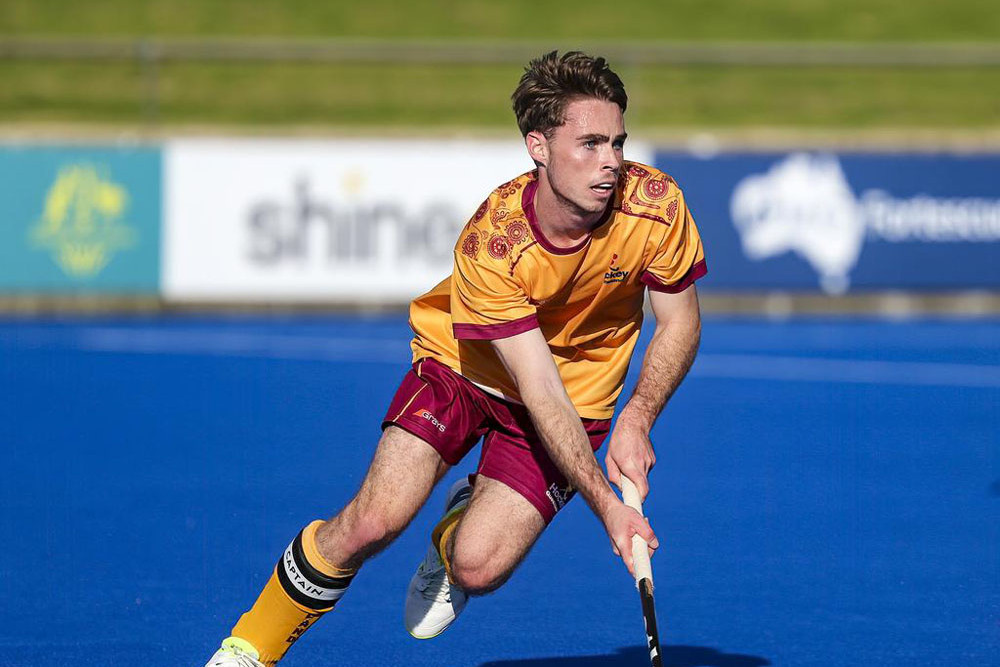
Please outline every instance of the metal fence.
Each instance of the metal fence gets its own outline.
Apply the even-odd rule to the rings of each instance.
[[[1000,43],[699,42],[593,41],[578,43],[502,40],[296,39],[258,38],[130,38],[0,37],[0,61],[62,61],[134,63],[143,81],[145,121],[154,124],[158,121],[161,96],[161,65],[180,62],[229,63],[277,63],[465,65],[521,64],[557,46],[561,50],[579,49],[604,55],[619,67],[636,68],[668,66],[778,67],[787,68],[831,67],[912,69],[957,67],[990,68],[1000,66]]]
[[[406,62],[428,64],[457,63],[518,63],[552,48],[552,42],[476,40],[280,39],[257,38],[165,39],[109,38],[94,39],[52,38],[8,38],[0,38],[0,58],[13,59],[183,61],[230,61],[376,63]],[[989,43],[930,43],[638,42],[627,42],[589,42],[559,46],[596,52],[625,65],[833,66],[871,67],[1000,67],[1000,45]]]

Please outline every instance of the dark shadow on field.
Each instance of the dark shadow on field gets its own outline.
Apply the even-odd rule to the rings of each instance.
[[[1000,479],[994,481],[990,486],[990,492],[992,496],[996,497],[1000,497]]]
[[[479,667],[636,667],[649,664],[648,650],[642,646],[619,648],[614,654],[535,658],[530,659],[493,661],[482,663]],[[773,664],[763,657],[739,654],[725,653],[708,647],[686,646],[663,646],[664,667],[763,667]]]

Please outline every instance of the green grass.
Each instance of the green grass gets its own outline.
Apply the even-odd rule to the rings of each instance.
[[[642,40],[841,41],[1000,41],[1000,11],[984,0],[795,0],[703,0],[575,2],[545,0],[366,2],[274,0],[0,0],[0,36],[169,37],[221,36],[334,37],[529,40],[565,49],[585,42]],[[169,62],[160,66],[154,86],[135,62],[0,61],[0,122],[147,123],[152,119],[167,124],[286,125],[513,128],[508,97],[520,73],[520,65],[368,65]],[[856,128],[915,127],[996,128],[1000,123],[1000,68],[890,69],[892,68],[692,67],[625,67],[620,70],[634,102],[627,118],[634,128],[769,126]]]
[[[520,38],[563,42],[574,40],[784,40],[995,41],[1000,39],[1000,13],[992,0],[742,0],[599,1],[589,0],[416,0],[406,1],[202,0],[4,0],[0,5],[0,35],[48,35],[189,36],[221,35],[311,37],[323,36],[405,38]]]
[[[782,126],[863,128],[914,127],[994,128],[1000,115],[1000,69],[960,68],[940,69],[661,67],[624,72],[632,100],[627,118],[633,128]],[[508,97],[519,76],[518,66],[416,66],[299,64],[289,65],[172,63],[158,69],[157,121],[167,124],[309,124],[360,127],[411,126],[455,126],[516,131]],[[150,120],[149,87],[137,65],[116,63],[60,63],[23,61],[0,63],[0,122],[89,122],[139,124]]]

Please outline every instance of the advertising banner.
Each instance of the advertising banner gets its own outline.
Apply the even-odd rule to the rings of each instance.
[[[14,146],[0,146],[0,181],[3,185],[0,221],[0,292],[11,294],[28,293],[72,294],[83,293],[141,294],[158,292],[159,285],[161,181],[159,148],[104,148]]]
[[[178,140],[165,146],[165,183],[164,292],[169,300],[305,300],[402,304],[438,283],[451,272],[453,248],[461,229],[493,188],[533,168],[521,141],[385,140]],[[629,158],[642,161],[652,159],[651,151],[629,145]]]
[[[722,154],[700,159],[689,154],[660,152],[655,165],[673,176],[685,193],[705,242],[709,273],[698,285],[705,290],[821,290],[830,294],[885,289],[926,290],[997,289],[1000,282],[1000,156],[794,153],[786,154]]]

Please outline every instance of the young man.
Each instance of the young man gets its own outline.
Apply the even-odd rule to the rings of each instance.
[[[417,638],[436,637],[461,613],[469,596],[490,592],[504,583],[557,512],[578,491],[604,525],[614,548],[631,572],[631,537],[638,533],[655,549],[656,537],[640,515],[623,504],[608,484],[626,475],[645,497],[648,472],[656,460],[648,435],[657,416],[692,364],[701,332],[695,281],[706,272],[699,234],[675,182],[663,172],[624,160],[626,91],[602,58],[552,52],[530,63],[513,96],[514,112],[536,170],[501,185],[483,202],[457,241],[453,274],[411,304],[413,367],[403,380],[383,423],[383,434],[359,493],[334,519],[308,524],[286,549],[254,607],[244,614],[208,665],[243,667],[276,664],[291,644],[340,599],[361,563],[394,540],[425,502],[437,481],[482,439],[482,450],[475,480],[460,480],[449,492],[445,514],[431,535],[431,545],[410,584],[404,610],[405,627]],[[593,455],[605,438],[641,324],[644,293],[648,288],[656,325],[634,394],[622,411],[606,455],[607,478]]]

